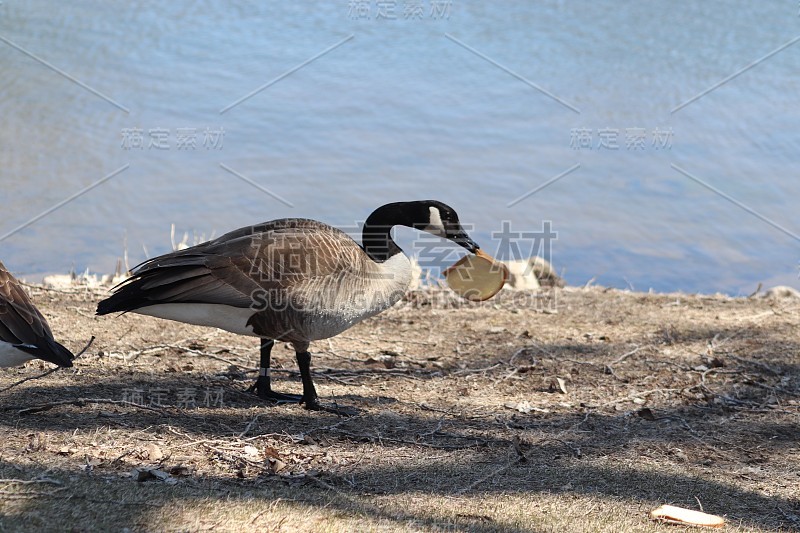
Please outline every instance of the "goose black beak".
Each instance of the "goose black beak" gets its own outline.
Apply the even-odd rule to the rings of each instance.
[[[461,231],[450,240],[463,247],[472,253],[475,254],[480,250],[480,246],[469,237],[465,232]]]

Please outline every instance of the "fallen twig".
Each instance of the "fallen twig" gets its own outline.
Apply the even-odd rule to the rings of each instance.
[[[133,407],[154,412],[165,416],[164,411],[156,408],[122,400],[83,398],[78,399],[57,401],[33,406],[20,408],[20,406],[7,406],[2,408],[2,411],[10,411],[19,409],[17,414],[22,415],[32,414],[45,411],[57,407],[65,405],[72,405],[82,407],[88,404],[102,404],[121,405]]]
[[[485,373],[491,370],[493,370],[503,365],[500,363],[498,363],[487,367],[472,369],[464,369],[452,372],[450,376],[455,376],[464,374],[481,373]]]
[[[250,420],[245,428],[242,432],[238,434],[238,438],[240,438],[244,437],[258,420],[258,419],[263,413],[258,413],[254,418]]]
[[[608,366],[619,363],[623,361],[629,357],[635,354],[639,351],[641,347],[638,344],[634,349],[620,356],[609,364]]]

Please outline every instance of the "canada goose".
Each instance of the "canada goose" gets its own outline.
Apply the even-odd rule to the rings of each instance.
[[[47,321],[30,300],[18,282],[0,261],[0,367],[18,366],[29,360],[37,358],[65,367],[73,366],[74,355],[66,348],[55,341]]]
[[[441,202],[429,200],[391,203],[376,209],[363,225],[361,246],[340,230],[318,221],[297,218],[281,219],[235,230],[214,240],[148,260],[134,269],[132,277],[115,287],[113,295],[98,304],[97,315],[131,311],[146,315],[199,325],[212,326],[236,333],[262,338],[260,372],[254,387],[259,397],[275,401],[304,403],[307,409],[322,409],[310,373],[309,342],[335,336],[361,321],[390,307],[402,298],[411,280],[411,263],[391,237],[391,229],[397,225],[412,227],[450,240],[474,253],[482,253],[462,227],[455,211]],[[282,394],[272,391],[270,383],[270,353],[276,339],[293,344],[303,384],[303,396]]]

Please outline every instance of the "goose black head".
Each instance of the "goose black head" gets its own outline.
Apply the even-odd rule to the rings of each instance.
[[[414,226],[418,229],[440,237],[448,239],[476,254],[480,247],[469,236],[460,223],[458,215],[454,209],[444,203],[433,200],[414,202],[416,212],[416,222]]]
[[[432,200],[397,202],[384,205],[375,210],[367,219],[364,226],[362,236],[362,244],[366,252],[376,261],[384,261],[395,254],[401,251],[391,237],[390,232],[393,226],[402,225],[430,233],[439,237],[448,239],[474,253],[479,253],[480,247],[468,235],[462,226],[455,210],[441,202]]]

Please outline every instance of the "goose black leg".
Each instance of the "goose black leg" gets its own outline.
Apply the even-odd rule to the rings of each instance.
[[[299,403],[305,403],[306,409],[313,410],[323,410],[322,406],[319,404],[316,390],[311,376],[310,369],[311,354],[308,351],[296,352],[296,358],[301,376],[303,388],[303,394]]]
[[[297,403],[302,401],[301,396],[297,395],[279,393],[271,390],[270,365],[271,351],[274,345],[274,340],[268,339],[263,339],[261,345],[259,374],[255,383],[250,390],[256,392],[259,398],[278,403]]]
[[[312,379],[310,370],[311,354],[307,350],[296,352],[296,357],[301,376],[303,387],[303,394],[300,403],[305,404],[305,408],[309,410],[321,410],[333,413],[342,416],[352,416],[358,414],[358,410],[347,408],[330,407],[319,404],[317,393]]]

